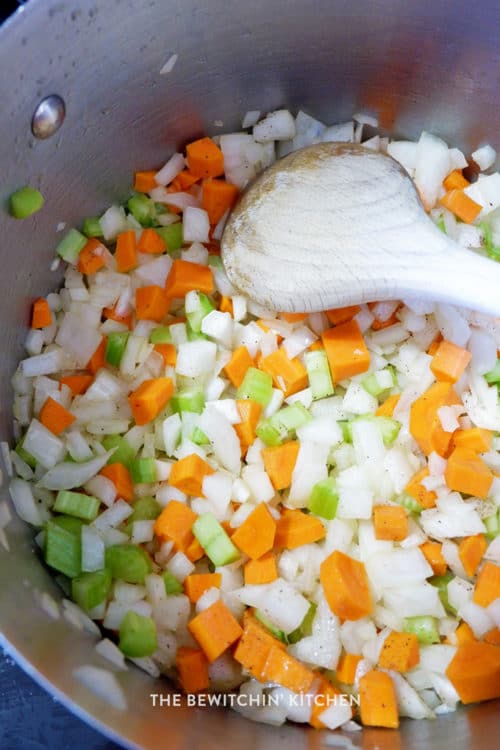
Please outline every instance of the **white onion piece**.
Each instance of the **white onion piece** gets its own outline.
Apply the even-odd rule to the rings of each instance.
[[[114,451],[111,450],[92,460],[81,464],[76,464],[65,462],[59,464],[50,469],[42,477],[38,483],[38,486],[53,490],[70,489],[82,486],[100,471],[104,466]]]
[[[169,184],[184,168],[186,163],[183,155],[179,153],[174,153],[170,159],[166,163],[155,175],[155,180],[158,185],[165,186]]]

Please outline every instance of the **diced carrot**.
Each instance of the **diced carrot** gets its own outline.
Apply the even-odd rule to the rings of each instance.
[[[361,655],[344,652],[340,658],[336,670],[336,676],[338,681],[343,684],[350,685],[354,683],[357,666],[362,659],[362,655]]]
[[[399,323],[399,318],[397,314],[401,307],[399,304],[388,319],[380,320],[377,316],[377,307],[379,303],[370,303],[368,305],[374,316],[374,319],[371,325],[371,329],[374,331],[382,330],[390,327],[395,324]]]
[[[461,645],[464,643],[477,640],[475,637],[473,632],[469,625],[465,622],[462,622],[457,628],[454,633],[456,641],[453,645]]]
[[[500,629],[496,627],[486,633],[483,638],[485,642],[495,645],[500,645]]]
[[[244,566],[244,581],[246,585],[258,585],[272,582],[278,577],[275,557],[272,552],[268,552],[258,559],[254,560],[249,560]]]
[[[376,539],[392,541],[401,541],[407,537],[409,529],[407,514],[402,506],[376,505],[373,510],[373,519]]]
[[[359,684],[360,714],[362,725],[369,726],[385,727],[395,729],[399,727],[399,716],[395,689],[391,678],[387,673],[375,670],[371,670],[361,677]]]
[[[487,607],[496,599],[500,597],[500,566],[490,561],[486,561],[479,572],[473,594],[473,602],[482,607]]]
[[[482,559],[488,545],[483,534],[477,534],[477,535],[466,537],[460,541],[458,549],[459,557],[467,576],[472,577],[476,572]]]
[[[238,197],[238,188],[234,185],[223,180],[207,179],[202,182],[202,192],[201,207],[207,212],[209,219],[211,225],[216,225],[225,213],[233,207]]]
[[[178,174],[173,182],[176,182],[179,191],[186,191],[190,189],[193,185],[201,179],[201,178],[193,174],[187,169],[185,169]]]
[[[446,676],[450,679],[462,702],[466,704],[500,697],[500,647],[487,643],[476,641],[471,641],[460,644],[446,671]]]
[[[166,282],[165,290],[169,299],[184,297],[189,291],[196,290],[208,294],[212,293],[214,289],[213,276],[210,267],[179,259],[174,260]]]
[[[165,241],[153,228],[145,228],[142,232],[137,246],[137,250],[142,253],[149,254],[163,254],[167,249]]]
[[[276,522],[269,510],[266,503],[262,502],[253,510],[243,523],[233,533],[231,538],[236,546],[253,560],[259,559],[263,555],[272,550],[276,531]]]
[[[236,641],[242,636],[243,630],[227,606],[219,599],[209,607],[201,612],[187,624],[191,634],[200,645],[210,663],[214,661]]]
[[[238,436],[243,452],[254,442],[256,435],[256,429],[262,410],[262,406],[258,402],[248,399],[236,400],[237,408],[240,416],[241,422],[233,426]]]
[[[90,371],[94,376],[98,370],[106,366],[106,362],[105,355],[107,343],[107,338],[108,337],[104,336],[96,350],[87,364],[86,369]]]
[[[224,372],[234,387],[238,388],[241,384],[249,367],[254,366],[254,362],[247,349],[245,346],[241,346],[233,351],[231,358],[224,368]]]
[[[115,486],[116,490],[117,496],[129,502],[133,500],[134,495],[132,479],[129,471],[125,465],[118,462],[106,465],[99,473],[99,474],[111,480]]]
[[[323,346],[321,341],[317,340],[312,343],[308,348],[309,351],[312,351],[323,350]]]
[[[482,206],[473,200],[465,193],[463,189],[452,189],[445,194],[440,200],[441,205],[449,210],[464,222],[470,224],[478,217],[482,210]]]
[[[204,137],[187,145],[186,148],[187,161],[191,174],[201,178],[217,177],[223,174],[224,170],[224,158],[221,150],[210,138]]]
[[[326,532],[325,528],[319,519],[298,509],[284,509],[280,518],[277,522],[275,541],[275,548],[294,549],[304,544],[312,543],[321,540],[326,536]]]
[[[60,379],[60,388],[64,385],[69,387],[73,396],[85,393],[93,380],[93,375],[82,374],[80,375],[75,375],[65,376]]]
[[[176,350],[174,344],[155,344],[154,347],[155,351],[162,356],[165,366],[176,366]]]
[[[264,681],[269,682],[276,683],[288,689],[298,693],[307,691],[311,686],[314,679],[314,673],[299,661],[284,650],[272,645],[262,670],[262,677]]]
[[[433,357],[436,353],[439,347],[440,342],[443,340],[441,335],[439,335],[430,345],[427,351],[428,354]]]
[[[295,323],[300,322],[308,318],[308,313],[280,313],[280,317],[287,322],[292,324]]]
[[[205,556],[205,551],[201,546],[198,540],[193,536],[193,537],[189,544],[182,550],[188,559],[192,562],[196,562]]]
[[[192,574],[187,576],[184,581],[184,590],[189,599],[192,603],[196,603],[201,596],[208,590],[211,588],[220,588],[222,577],[220,573],[209,573],[205,574]]]
[[[491,447],[493,435],[491,431],[486,429],[476,427],[471,429],[457,430],[453,435],[451,445],[452,448],[459,448],[473,451],[479,453],[483,453],[489,451]]]
[[[440,576],[445,575],[447,568],[447,564],[442,552],[442,544],[434,541],[427,541],[418,547],[432,568],[435,575],[439,575]]]
[[[327,356],[333,380],[335,383],[366,371],[370,364],[370,356],[357,321],[352,320],[322,332],[322,340]]]
[[[366,569],[363,563],[352,558],[341,552],[336,550],[321,563],[320,570],[320,580],[327,601],[332,612],[342,619],[357,620],[371,614],[373,608]]]
[[[192,527],[194,522],[197,518],[197,514],[187,505],[177,500],[170,500],[157,518],[154,525],[154,534],[163,541],[172,541],[177,549],[183,551],[188,548],[193,539]]]
[[[234,313],[233,304],[231,298],[223,295],[221,298],[219,305],[219,312],[228,312],[232,317]]]
[[[447,340],[443,340],[438,345],[436,352],[433,357],[430,367],[437,380],[454,383],[459,380],[471,359],[471,353]]]
[[[103,254],[105,249],[102,243],[96,238],[89,238],[86,244],[80,252],[78,258],[77,268],[80,273],[88,275],[95,273],[105,266],[105,262]]]
[[[284,644],[274,637],[258,623],[255,617],[247,610],[244,615],[244,630],[233,654],[236,661],[240,664],[254,677],[258,680],[263,681],[264,677],[263,672],[271,649],[285,649]]]
[[[446,191],[450,191],[456,189],[462,189],[468,186],[470,183],[463,175],[461,170],[456,169],[450,172],[443,182],[443,185]]]
[[[406,487],[405,492],[417,501],[423,508],[428,509],[434,507],[436,504],[437,496],[435,492],[431,490],[427,490],[421,482],[424,479],[429,476],[429,471],[426,466],[414,475]]]
[[[137,425],[144,425],[153,420],[161,411],[166,405],[173,393],[174,389],[174,385],[172,379],[165,377],[160,377],[143,381],[139,387],[128,396],[128,400],[133,414],[134,419]]]
[[[395,408],[400,398],[400,394],[394,394],[387,397],[385,401],[381,404],[375,412],[376,416],[385,416],[392,417]]]
[[[31,328],[36,329],[46,328],[52,324],[52,314],[47,300],[43,298],[39,298],[34,301],[32,308]]]
[[[284,348],[281,348],[263,358],[260,364],[260,369],[270,374],[276,387],[284,391],[286,397],[294,394],[308,386],[308,378],[306,369],[302,363],[298,358],[289,359]]]
[[[134,269],[137,267],[136,235],[134,230],[127,230],[127,231],[120,233],[117,237],[115,256],[117,264],[117,270],[122,273],[125,273]]]
[[[448,487],[452,490],[460,492],[464,494],[473,495],[483,499],[487,497],[493,481],[493,475],[491,471],[484,461],[473,451],[456,448],[449,456],[445,471],[445,480]]]
[[[273,485],[276,490],[281,490],[289,488],[291,484],[293,471],[296,463],[300,445],[298,441],[290,441],[278,446],[273,446],[262,449],[261,453],[264,463],[265,469]]]
[[[411,633],[392,631],[386,638],[383,644],[379,657],[379,665],[381,668],[388,669],[400,672],[407,672],[419,663],[419,644],[417,636]]]
[[[354,305],[341,308],[326,310],[325,313],[331,325],[335,326],[344,323],[351,321],[360,311],[361,309],[359,305]]]
[[[166,317],[169,307],[169,301],[164,288],[156,285],[137,287],[135,300],[136,306],[136,315],[138,320],[148,320],[160,322]]]
[[[75,421],[76,417],[58,402],[50,397],[48,397],[40,410],[39,417],[40,422],[55,435],[59,435],[71,425]]]
[[[202,650],[184,646],[178,648],[176,655],[176,664],[178,672],[180,684],[185,693],[196,693],[202,691],[207,690],[210,684],[207,660]]]
[[[417,399],[413,403],[410,410],[410,418],[409,425],[410,431],[424,453],[428,455],[434,451],[443,457],[447,452],[453,434],[444,431],[439,420],[438,411],[440,407],[460,404],[461,402],[451,383],[445,382],[436,382]]]
[[[156,172],[153,170],[148,171],[139,171],[135,172],[134,179],[134,189],[136,192],[147,193],[154,189],[154,188],[158,187],[158,183],[156,182],[155,177]]]
[[[323,712],[327,710],[329,706],[334,705],[338,696],[342,695],[339,689],[334,686],[331,682],[321,675],[318,681],[318,685],[312,706],[311,715],[309,721],[310,725],[318,729],[325,728],[326,725],[322,722],[320,717]]]
[[[174,463],[172,467],[169,482],[170,485],[189,495],[198,496],[202,496],[202,484],[205,476],[214,473],[214,469],[205,461],[196,454],[191,454]]]

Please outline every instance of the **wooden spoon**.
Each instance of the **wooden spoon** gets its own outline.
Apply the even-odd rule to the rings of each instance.
[[[354,144],[320,143],[295,152],[278,161],[258,177],[245,192],[229,217],[221,242],[222,259],[229,279],[235,287],[266,308],[287,312],[315,311],[372,301],[418,297],[465,306],[480,311],[500,315],[500,265],[458,245],[439,230],[425,212],[413,182],[404,169],[392,158]]]

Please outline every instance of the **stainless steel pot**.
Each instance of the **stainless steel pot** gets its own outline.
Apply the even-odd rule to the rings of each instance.
[[[20,356],[30,300],[59,283],[49,267],[58,222],[77,223],[83,216],[96,214],[114,198],[123,198],[135,167],[153,167],[184,142],[206,132],[236,129],[247,109],[301,108],[331,123],[364,109],[378,115],[384,131],[414,138],[424,128],[443,136],[451,143],[469,149],[485,139],[500,147],[500,48],[498,44],[500,5],[493,0],[473,4],[468,0],[314,0],[256,0],[230,3],[222,0],[33,0],[0,31],[0,152],[2,201],[16,188],[29,182],[42,188],[47,206],[34,218],[21,223],[0,214],[2,356],[0,360],[1,437],[9,439],[11,418],[9,378]],[[74,681],[71,669],[83,663],[96,663],[94,640],[60,621],[53,622],[35,602],[34,589],[59,597],[59,590],[34,554],[30,531],[17,521],[9,525],[10,555],[0,546],[0,638],[24,669],[75,712],[127,747],[214,748],[311,750],[325,746],[323,733],[292,726],[276,729],[248,722],[228,711],[179,708],[153,708],[150,696],[167,688],[134,668],[121,678],[130,705],[126,714],[113,710]],[[462,710],[433,722],[404,721],[400,732],[368,730],[350,736],[354,745],[361,748],[459,750],[486,750],[498,747],[498,702]],[[66,103],[66,120],[56,135],[46,140],[35,140],[29,127],[37,103],[49,94],[59,94]],[[172,74],[160,75],[162,65],[175,52],[179,57]]]

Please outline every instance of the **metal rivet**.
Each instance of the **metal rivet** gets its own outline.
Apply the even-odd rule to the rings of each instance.
[[[65,104],[63,99],[57,95],[50,95],[43,99],[37,106],[33,115],[31,126],[32,132],[35,137],[39,139],[47,139],[56,133],[63,123],[65,116]]]

